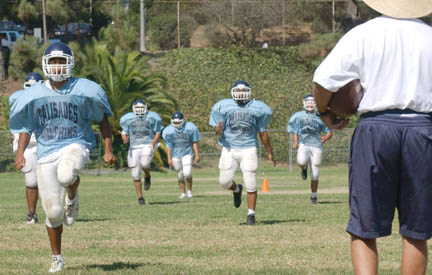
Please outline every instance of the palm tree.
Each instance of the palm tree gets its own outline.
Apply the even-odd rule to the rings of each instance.
[[[114,137],[113,148],[120,162],[119,165],[125,163],[126,146],[123,145],[121,139],[120,117],[132,109],[132,102],[136,99],[143,99],[147,103],[149,110],[156,111],[161,117],[164,122],[168,123],[172,113],[177,108],[177,104],[172,96],[167,92],[166,85],[166,78],[161,75],[144,73],[150,70],[146,59],[137,51],[126,52],[116,49],[112,55],[104,44],[93,39],[93,42],[85,47],[81,52],[75,51],[77,75],[93,80],[104,88],[113,112],[113,116],[109,119],[113,128]],[[155,159],[165,163],[161,155],[155,152]],[[80,46],[77,44],[71,44],[72,49]]]

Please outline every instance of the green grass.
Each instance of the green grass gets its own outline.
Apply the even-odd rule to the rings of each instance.
[[[80,214],[77,222],[71,227],[64,227],[62,252],[65,263],[64,274],[290,274],[352,274],[349,245],[350,237],[344,230],[348,219],[347,166],[327,167],[320,169],[319,204],[311,205],[309,199],[309,181],[301,181],[298,168],[291,173],[285,168],[273,168],[266,165],[259,170],[258,183],[259,189],[265,176],[269,181],[270,193],[259,193],[257,205],[257,226],[249,227],[244,225],[247,214],[246,197],[238,210],[232,206],[232,194],[217,185],[217,169],[194,169],[193,199],[184,202],[178,199],[179,192],[175,173],[164,171],[152,173],[152,188],[145,192],[146,206],[139,206],[129,172],[119,172],[100,176],[82,175],[80,189]],[[25,200],[23,177],[22,173],[2,173],[0,177],[0,274],[45,274],[49,267],[51,259],[48,239],[44,224],[45,217],[39,201],[37,211],[40,221],[37,225],[25,225],[24,220],[27,212]],[[398,274],[401,251],[401,242],[395,220],[392,236],[380,239],[378,243],[380,255],[380,274]],[[241,173],[235,177],[241,183]]]

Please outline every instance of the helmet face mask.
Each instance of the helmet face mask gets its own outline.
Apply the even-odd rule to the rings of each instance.
[[[145,117],[147,113],[147,104],[142,100],[135,100],[133,103],[132,109],[134,114],[139,118],[145,118]]]
[[[308,112],[316,112],[316,104],[314,99],[312,95],[307,95],[303,100],[303,106],[307,113]]]
[[[251,88],[247,82],[245,81],[236,81],[233,86],[231,90],[231,94],[233,99],[239,104],[246,104],[251,98]]]
[[[180,128],[184,125],[185,121],[183,114],[180,112],[175,112],[172,116],[171,121],[171,125],[175,128]]]
[[[74,66],[74,57],[72,51],[66,44],[59,42],[60,43],[55,43],[49,46],[45,51],[42,58],[42,67],[43,71],[47,78],[51,79],[55,82],[60,82],[66,80],[72,76],[72,69]],[[56,63],[50,62],[54,59],[62,59],[62,62],[54,62]]]

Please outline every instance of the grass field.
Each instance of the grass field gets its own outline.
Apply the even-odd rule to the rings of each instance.
[[[320,170],[319,204],[313,206],[309,200],[309,181],[301,181],[298,168],[291,173],[285,168],[261,168],[258,177],[259,188],[265,176],[269,180],[270,192],[258,194],[256,227],[244,226],[247,214],[246,198],[243,194],[243,204],[238,210],[233,207],[231,193],[218,186],[216,169],[194,169],[193,200],[178,200],[179,192],[175,173],[164,171],[152,173],[152,188],[145,192],[146,206],[138,206],[129,171],[99,176],[82,175],[80,189],[80,213],[77,222],[71,227],[64,227],[62,252],[66,268],[61,274],[286,274],[352,274],[349,244],[350,240],[345,228],[348,219],[347,166],[333,167],[325,167]],[[23,177],[21,173],[0,173],[0,274],[46,274],[51,262],[49,244],[44,223],[45,217],[39,201],[37,211],[40,222],[35,225],[26,225],[24,221],[27,211],[25,200]],[[380,274],[398,274],[401,249],[401,242],[396,221],[393,228],[394,235],[378,240],[380,256]],[[236,178],[241,182],[241,173]]]

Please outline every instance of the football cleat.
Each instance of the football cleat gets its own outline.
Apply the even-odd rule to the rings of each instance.
[[[311,197],[310,200],[312,204],[317,204],[318,203],[317,198],[318,197]]]
[[[50,268],[48,272],[50,273],[54,273],[59,272],[63,269],[64,263],[63,265],[63,260],[61,256],[53,256],[52,259],[52,263]]]
[[[307,178],[307,167],[303,168],[301,170],[301,178],[304,180],[308,179]]]
[[[64,221],[64,225],[69,226],[73,224],[76,220],[78,216],[79,210],[78,195],[77,193],[75,202],[69,203],[67,201],[67,195],[65,198],[65,208]]]
[[[179,197],[179,199],[183,199],[186,198],[186,194],[184,193],[182,193]]]
[[[193,197],[192,192],[188,191],[187,194],[187,198],[189,199]]]
[[[246,226],[247,225],[251,226],[255,225],[255,215],[253,214],[251,214],[247,216]]]
[[[141,198],[138,198],[138,204],[141,205],[145,205],[145,201],[143,197],[139,197]]]
[[[26,223],[29,224],[35,224],[39,221],[38,220],[36,213],[29,212],[26,218]]]
[[[151,183],[151,176],[147,176],[149,177],[144,177],[144,190],[147,191],[150,189]]]
[[[233,192],[234,201],[233,202],[235,207],[238,208],[240,207],[242,199],[241,201],[241,198],[243,186],[241,184],[237,184],[237,185],[239,188],[239,192]]]

